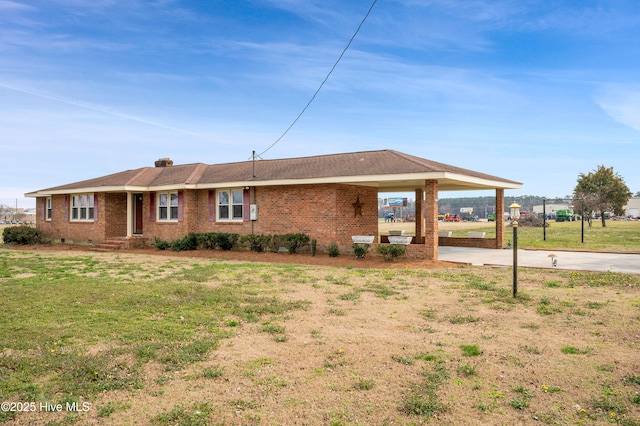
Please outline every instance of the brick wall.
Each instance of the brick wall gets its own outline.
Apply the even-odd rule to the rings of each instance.
[[[496,248],[497,243],[495,238],[479,238],[457,237],[439,237],[439,246],[461,247],[478,248],[488,248],[492,249]]]
[[[249,192],[250,204],[258,204],[258,220],[246,222],[219,222],[209,220],[209,190],[198,190],[197,202],[198,208],[196,213],[198,218],[197,232],[226,232],[242,234],[271,234],[304,233],[317,240],[318,251],[323,251],[333,242],[338,243],[342,251],[351,249],[351,235],[377,235],[377,188],[331,184],[329,185],[290,185],[250,188]],[[363,215],[355,215],[354,204],[359,198],[361,205],[360,210]]]
[[[437,219],[438,209],[438,180],[425,180],[425,221],[424,242],[426,259],[430,260],[434,260],[438,259],[438,223]]]
[[[183,237],[191,232],[197,232],[193,227],[192,221],[194,220],[194,210],[191,203],[196,203],[196,197],[195,190],[181,190],[178,195],[183,199],[182,221],[170,220],[159,220],[157,210],[158,206],[157,195],[155,192],[150,193],[146,191],[143,195],[143,236],[152,241],[154,237],[164,240],[171,241]],[[153,199],[153,208],[152,205],[152,197]]]
[[[44,211],[45,205],[43,196],[36,199],[36,208],[37,228],[50,238],[55,242],[63,241],[67,243],[87,244],[90,241],[95,244],[103,242],[105,238],[105,193],[98,193],[94,202],[97,206],[94,211],[94,215],[97,214],[97,220],[88,222],[70,220],[71,215],[70,211],[71,197],[68,195],[54,195],[51,197],[52,201],[52,217],[50,221],[44,219]]]
[[[107,193],[105,194],[99,194],[105,198],[105,203],[101,203],[100,209],[104,209],[104,214],[99,217],[98,219],[105,218],[105,238],[116,237],[122,237],[127,235],[127,195],[124,193]]]
[[[340,184],[337,188],[337,195],[336,204],[337,218],[335,240],[338,244],[342,253],[352,253],[352,241],[351,236],[356,235],[371,235],[375,236],[374,242],[378,240],[378,195],[377,188],[348,186]],[[362,205],[357,213],[355,204],[358,202]],[[321,239],[318,237],[318,243],[320,247]],[[324,247],[332,241],[329,241]]]
[[[336,242],[343,253],[351,249],[351,235],[373,235],[377,237],[377,189],[365,187],[332,184],[330,185],[311,185],[258,188],[257,197],[259,209],[259,219],[256,223],[256,233],[277,233],[302,232],[317,240],[318,251],[323,252],[331,243]],[[360,204],[357,213],[355,203]]]
[[[210,190],[181,190],[182,208],[180,221],[158,221],[155,193],[143,193],[143,236],[150,241],[155,237],[170,241],[191,233],[214,232],[225,232],[245,235],[253,233],[262,234],[304,233],[316,240],[319,252],[325,251],[329,244],[337,242],[342,253],[351,253],[351,235],[378,235],[377,202],[377,188],[334,184],[322,185],[290,185],[250,188],[249,193],[250,204],[258,204],[259,212],[257,221],[227,222],[215,220],[216,203],[210,200]],[[89,239],[98,244],[111,237],[122,237],[127,235],[127,193],[98,193],[97,198],[98,221],[94,222],[72,222],[65,218],[65,195],[52,196],[53,216],[51,221],[38,220],[38,228],[55,240],[64,238],[66,242],[86,243]],[[42,218],[43,200],[37,199],[37,218]]]

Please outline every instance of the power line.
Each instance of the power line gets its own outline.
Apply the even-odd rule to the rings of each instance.
[[[261,156],[272,148],[290,131],[314,100],[335,69],[359,32],[378,0],[373,0],[373,2],[348,43],[316,91],[301,111],[285,131],[264,151],[256,155]],[[255,158],[255,151],[254,153],[254,160]]]

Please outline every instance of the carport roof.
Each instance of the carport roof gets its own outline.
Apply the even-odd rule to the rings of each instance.
[[[517,189],[522,187],[521,183],[491,175],[425,159],[392,150],[380,150],[282,159],[250,161],[209,165],[201,163],[161,167],[144,167],[32,192],[24,195],[31,197],[68,193],[91,192],[152,191],[188,188],[196,189],[219,188],[235,186],[258,186],[336,183],[377,187],[380,192],[405,192],[424,187],[425,180],[437,180],[439,191],[498,189]]]

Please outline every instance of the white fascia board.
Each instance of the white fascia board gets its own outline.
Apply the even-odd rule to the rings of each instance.
[[[484,186],[488,189],[500,188],[501,189],[518,189],[522,188],[522,184],[514,182],[508,182],[492,180],[471,176],[452,173],[445,173],[445,177],[448,179],[453,180],[464,183],[468,183],[475,186]]]
[[[356,184],[366,186],[378,186],[376,182],[421,179],[435,179],[443,177],[443,173],[434,173],[427,176],[423,173],[413,174],[374,175],[360,176],[333,176],[317,178],[291,179],[259,180],[198,184],[198,189],[206,189],[253,186],[271,186],[294,185],[304,185],[334,183]]]
[[[275,186],[290,185],[323,184],[331,183],[356,184],[364,186],[379,186],[379,183],[386,182],[437,180],[450,180],[460,182],[462,186],[469,184],[469,189],[475,189],[479,187],[484,187],[488,189],[502,188],[503,189],[518,189],[522,187],[522,184],[491,180],[465,175],[446,172],[433,172],[431,173],[413,173],[358,176],[337,176],[317,178],[264,180],[228,182],[200,184],[196,185],[198,189],[208,189],[253,186]]]
[[[195,185],[190,185],[180,184],[178,185],[169,185],[153,187],[131,186],[126,185],[124,186],[114,186],[86,187],[70,189],[46,190],[37,191],[25,194],[25,197],[34,198],[55,195],[75,194],[97,192],[129,192],[127,193],[138,192],[165,191],[172,191],[188,188],[196,189]]]
[[[39,197],[55,195],[76,194],[80,193],[103,192],[123,192],[128,191],[122,186],[106,187],[102,186],[100,187],[86,187],[70,189],[46,190],[41,190],[25,194],[26,197]]]

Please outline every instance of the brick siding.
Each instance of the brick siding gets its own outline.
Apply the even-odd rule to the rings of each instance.
[[[97,207],[94,211],[94,215],[98,215],[96,221],[70,221],[70,210],[71,197],[67,195],[54,195],[51,197],[52,201],[52,217],[50,221],[43,219],[45,216],[43,211],[45,204],[40,198],[36,200],[36,218],[37,228],[42,231],[45,235],[50,237],[55,243],[63,240],[67,243],[86,243],[90,241],[96,244],[101,243],[105,237],[105,193],[98,193],[93,203],[97,203]]]
[[[210,207],[215,208],[215,203],[209,204],[209,190],[181,190],[182,208],[180,221],[158,221],[157,214],[151,215],[153,193],[144,192],[142,203],[143,235],[149,242],[155,237],[170,241],[190,233],[219,232],[237,233],[243,235],[252,234],[271,234],[304,233],[317,240],[318,251],[323,252],[333,242],[337,243],[343,253],[351,252],[351,235],[378,235],[377,202],[377,188],[336,184],[321,185],[291,185],[249,188],[250,204],[258,204],[258,221],[229,222],[210,220]],[[97,245],[108,238],[127,236],[127,193],[98,193],[96,198],[98,219],[94,222],[69,222],[68,203],[65,205],[65,195],[52,196],[52,221],[37,220],[37,228],[57,242],[63,239],[68,243],[85,243],[90,240]],[[43,217],[44,202],[37,200],[37,218]],[[361,208],[357,211],[353,204],[360,200]]]

